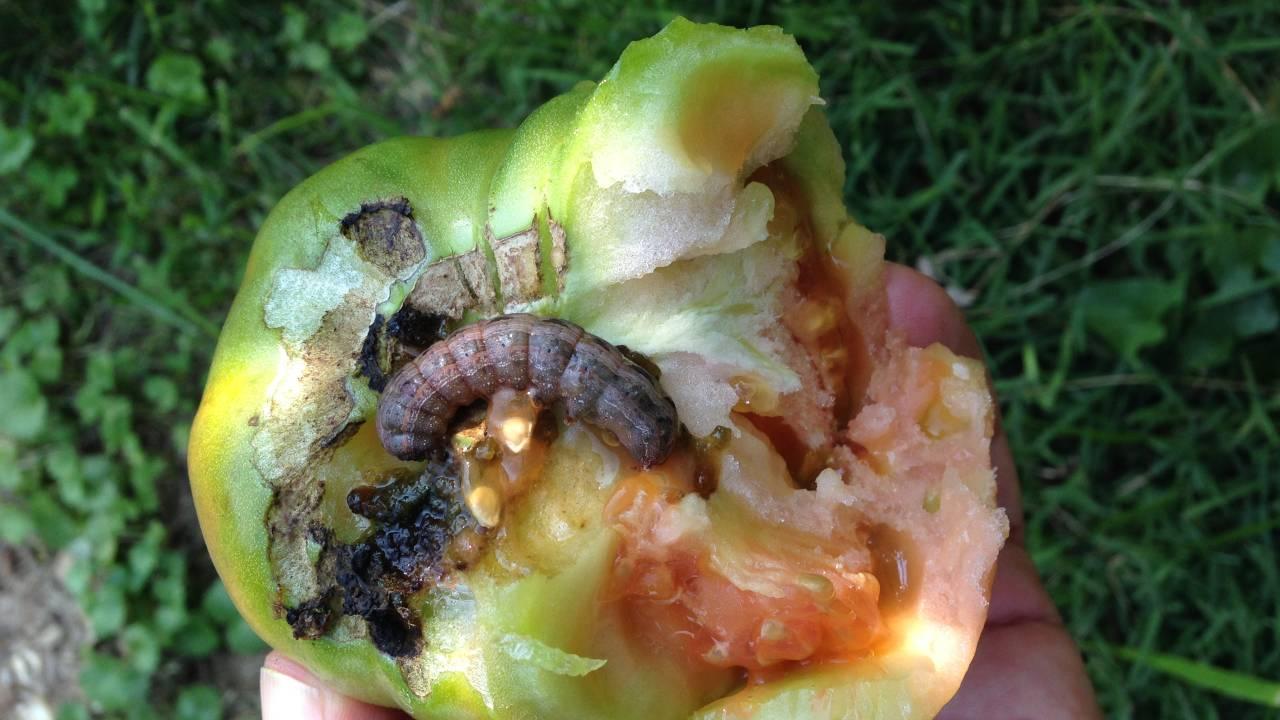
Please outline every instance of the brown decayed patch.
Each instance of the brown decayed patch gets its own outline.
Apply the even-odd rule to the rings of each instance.
[[[422,313],[439,315],[455,320],[460,319],[468,308],[476,304],[477,300],[465,280],[459,257],[451,256],[434,262],[429,265],[418,279],[406,302],[405,307],[414,309]]]
[[[375,308],[387,298],[391,284],[408,278],[425,257],[426,246],[413,218],[413,209],[403,197],[366,203],[337,223],[320,266],[345,255],[340,243],[352,243],[357,254],[344,269],[356,272],[357,280],[322,317],[316,330],[307,335],[285,328],[279,369],[263,408],[256,414],[252,441],[255,466],[274,491],[264,519],[268,534],[268,555],[277,585],[277,610],[299,637],[315,638],[334,630],[343,614],[364,618],[371,638],[382,651],[399,657],[416,651],[422,640],[406,597],[422,579],[409,580],[396,568],[411,551],[439,554],[440,532],[434,533],[432,542],[388,542],[388,528],[376,528],[374,537],[358,545],[336,545],[323,514],[325,484],[315,470],[327,465],[358,430],[363,420],[356,411],[363,388],[352,379],[363,374],[375,392],[391,369],[408,359],[400,340],[419,343],[438,330],[439,323],[424,316],[393,316],[392,322],[376,315]],[[279,327],[279,317],[290,318],[293,295],[274,298],[277,318],[267,317],[268,327]],[[425,523],[412,514],[395,522],[414,524],[414,532]],[[304,274],[315,270],[283,269],[280,273]],[[298,298],[300,312],[315,298]],[[377,544],[379,537],[394,556],[390,558]]]
[[[323,485],[310,477],[309,468],[324,462],[338,445],[336,441],[346,432],[355,401],[343,382],[358,355],[370,319],[362,311],[362,297],[350,292],[339,308],[326,314],[320,328],[301,348],[301,376],[296,380],[300,393],[284,408],[277,408],[273,402],[271,411],[254,436],[258,470],[274,484],[275,492],[266,519],[270,540],[268,552],[280,586],[282,600],[314,594],[319,581],[308,556],[306,531],[323,498]]]
[[[541,284],[540,253],[538,232],[536,227],[523,232],[491,241],[501,290],[504,302],[510,304],[520,304],[530,302],[541,295]]]
[[[425,248],[422,236],[413,220],[413,209],[406,198],[399,197],[362,204],[359,210],[344,217],[340,224],[340,232],[355,244],[362,258],[389,274],[395,275],[399,269],[418,263],[425,257]]]
[[[537,224],[524,231],[496,239],[486,228],[484,237],[493,261],[483,247],[477,247],[467,252],[437,259],[430,263],[418,278],[405,302],[406,308],[456,321],[470,310],[486,315],[497,311],[501,305],[509,310],[539,299],[545,291],[558,292],[563,291],[567,262],[565,232],[555,221],[549,221],[549,242],[544,250]],[[550,289],[550,278],[544,278],[544,253],[550,256],[549,272],[554,273],[554,290]]]

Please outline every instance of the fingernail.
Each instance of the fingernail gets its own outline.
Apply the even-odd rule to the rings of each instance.
[[[260,689],[263,720],[292,720],[306,718],[323,718],[323,698],[319,690],[288,675],[264,666],[260,672]]]

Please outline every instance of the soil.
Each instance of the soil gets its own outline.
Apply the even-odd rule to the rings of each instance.
[[[80,657],[84,649],[93,641],[87,619],[61,579],[72,561],[64,552],[50,556],[32,547],[0,544],[0,718],[19,720],[47,720],[56,717],[60,704],[87,700],[79,688]],[[202,683],[216,688],[221,692],[225,718],[246,720],[259,717],[258,677],[264,654],[240,655],[221,651],[191,665],[179,675],[183,684]],[[176,695],[180,687],[153,687],[162,696]]]
[[[80,698],[78,678],[81,647],[89,641],[89,630],[86,618],[59,578],[59,570],[68,567],[69,558],[58,555],[44,559],[30,548],[0,545],[0,717],[31,720],[55,717],[59,704]]]

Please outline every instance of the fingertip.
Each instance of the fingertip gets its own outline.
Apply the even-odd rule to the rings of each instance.
[[[968,325],[961,311],[943,288],[930,278],[912,268],[889,262],[886,267],[885,282],[890,326],[902,332],[911,346],[925,347],[936,342],[942,343],[956,353],[970,357],[982,358],[981,349],[976,337]]]
[[[342,695],[328,688],[303,666],[276,651],[266,657],[260,673],[260,694],[263,720],[295,720],[301,718],[312,720],[404,720],[404,714],[392,709],[368,704]]]
[[[1061,625],[1045,622],[1026,622],[1007,626],[987,628],[980,640],[974,659],[957,694],[939,714],[938,719],[953,720],[1035,718],[1039,720],[1100,720],[1102,716],[1076,644]]]
[[[1003,548],[998,557],[987,620],[988,626],[999,626],[1025,622],[1062,623],[1061,616],[1041,581],[1037,570],[1028,552],[1020,546],[1014,545]]]
[[[264,669],[269,669],[310,685],[319,685],[318,681],[312,673],[299,663],[276,651],[272,651],[265,657],[263,665]]]
[[[324,717],[323,702],[320,690],[289,674],[264,663],[260,671],[260,691],[262,715],[263,720],[279,720],[285,718],[315,718]]]

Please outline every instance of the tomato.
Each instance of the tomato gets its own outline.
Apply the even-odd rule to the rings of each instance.
[[[238,608],[258,634],[342,692],[428,718],[587,717],[840,717],[891,706],[903,717],[928,717],[955,691],[981,631],[993,562],[1006,533],[990,467],[991,401],[979,367],[940,348],[911,349],[886,329],[881,272],[884,240],[850,219],[842,204],[843,162],[819,101],[817,77],[793,39],[775,27],[741,30],[677,20],[657,35],[630,45],[607,76],[552,100],[513,130],[478,132],[451,139],[400,138],[362,149],[324,169],[285,196],[263,224],[217,348],[190,442],[191,484],[208,549]],[[427,460],[400,460],[378,436],[378,410],[419,355],[455,330],[510,311],[557,319],[582,329],[606,369],[639,366],[677,411],[681,432],[670,455],[637,458],[617,434],[568,417],[583,388],[548,406],[528,402],[521,388],[482,393],[490,404],[456,415],[454,431]],[[614,421],[646,405],[617,401],[619,376],[602,373],[584,403],[609,403]],[[418,369],[428,385],[447,382],[430,367]],[[509,358],[488,347],[484,361],[497,367]]]

